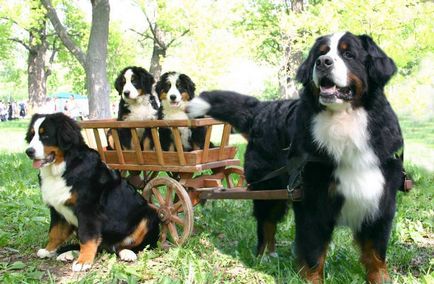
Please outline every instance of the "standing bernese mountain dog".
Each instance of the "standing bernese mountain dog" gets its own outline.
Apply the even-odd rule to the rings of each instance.
[[[191,78],[185,74],[174,72],[165,72],[160,78],[155,87],[155,90],[159,97],[162,107],[162,118],[166,120],[176,120],[189,119],[185,111],[186,104],[194,98],[195,92],[195,85]],[[205,140],[205,128],[201,127],[193,128],[179,127],[182,143],[184,150],[188,151],[192,150],[203,149]],[[160,128],[159,132],[162,149],[166,151],[174,151],[174,142],[172,133],[169,128]]]
[[[384,93],[384,87],[397,70],[393,60],[384,53],[368,35],[357,36],[347,32],[324,36],[317,39],[307,58],[298,70],[296,78],[304,85],[299,99],[262,102],[253,97],[225,91],[204,92],[190,103],[187,109],[191,117],[206,115],[228,122],[249,137],[245,158],[245,177],[253,190],[285,188],[293,174],[282,175],[268,180],[260,180],[267,174],[287,164],[295,157],[305,157],[305,165],[299,170],[303,200],[293,203],[296,227],[295,251],[304,277],[313,283],[321,283],[326,253],[335,226],[342,225],[350,227],[361,250],[361,260],[367,271],[367,280],[371,283],[381,283],[390,279],[386,268],[386,251],[395,212],[396,194],[403,184],[403,163],[402,158],[403,140],[398,120]],[[288,206],[287,201],[274,201],[254,200],[254,215],[257,219],[258,253],[263,253],[265,249],[274,254],[276,225],[283,218]]]
[[[43,201],[49,206],[51,218],[48,244],[37,252],[38,257],[45,258],[56,255],[56,250],[76,231],[80,244],[80,253],[78,259],[73,263],[72,271],[84,271],[90,268],[99,247],[116,252],[123,261],[134,261],[136,257],[136,252],[148,246],[155,248],[159,237],[159,222],[157,214],[147,203],[145,199],[126,183],[117,172],[110,169],[102,162],[98,153],[86,145],[76,122],[62,113],[45,115],[35,114],[32,118],[26,136],[26,140],[29,144],[26,153],[33,162],[33,167],[39,169],[39,178]],[[59,256],[61,260],[72,260],[72,255],[67,252]]]

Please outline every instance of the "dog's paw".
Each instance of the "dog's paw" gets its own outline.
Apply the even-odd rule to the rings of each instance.
[[[39,249],[37,252],[37,256],[40,258],[48,258],[52,257],[57,253],[54,251],[49,251],[45,249]]]
[[[74,261],[72,267],[72,271],[77,272],[81,272],[86,271],[90,269],[92,265],[91,263],[83,263],[76,261]]]
[[[120,251],[119,250],[118,254],[121,260],[124,261],[129,262],[133,262],[137,260],[137,256],[133,251],[126,249],[124,249]]]
[[[271,258],[278,258],[279,256],[277,252],[270,252],[269,255]]]
[[[72,251],[68,251],[61,254],[56,257],[56,260],[64,262],[68,262],[72,261],[77,257],[79,252],[74,250],[70,250]]]

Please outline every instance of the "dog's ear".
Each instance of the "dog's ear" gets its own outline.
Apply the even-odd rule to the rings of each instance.
[[[393,60],[389,57],[386,54],[373,40],[370,36],[366,35],[361,35],[357,37],[359,37],[362,43],[363,48],[365,49],[368,54],[366,64],[365,62],[370,81],[375,83],[383,87],[396,72],[397,68]]]
[[[305,86],[313,80],[313,68],[315,63],[316,57],[316,50],[319,43],[324,37],[319,37],[314,44],[310,50],[308,56],[300,66],[297,71],[296,74],[296,80],[303,84],[303,86]]]
[[[155,90],[158,96],[160,96],[162,92],[163,88],[164,80],[165,82],[167,75],[166,77],[166,73],[161,76],[160,77],[158,81],[155,86]]]
[[[179,78],[185,85],[187,89],[187,91],[190,95],[191,98],[193,98],[195,94],[196,87],[195,84],[190,77],[184,74],[180,74]]]
[[[32,117],[30,122],[26,133],[25,140],[28,143],[30,143],[34,135],[34,133],[32,133],[32,128],[34,124],[37,119],[43,116],[43,115],[36,113],[32,116]]]
[[[139,74],[142,88],[145,93],[151,93],[152,87],[155,81],[153,75],[143,68],[141,68]]]
[[[126,69],[125,69],[121,71],[115,81],[114,86],[120,96],[122,95],[123,88],[124,82],[124,74]]]
[[[67,151],[73,147],[80,146],[85,144],[84,140],[81,134],[81,129],[77,122],[62,113],[53,114],[52,120],[56,122],[57,138],[59,148],[63,151]]]

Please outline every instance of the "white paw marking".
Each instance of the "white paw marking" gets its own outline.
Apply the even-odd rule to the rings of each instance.
[[[52,257],[54,256],[56,252],[54,251],[49,251],[45,249],[39,249],[37,253],[37,256],[40,258],[47,258]]]
[[[192,118],[203,116],[208,112],[211,107],[211,106],[208,102],[203,99],[199,97],[196,97],[188,103],[186,110],[189,117]]]
[[[119,251],[118,255],[122,261],[133,262],[137,260],[137,256],[133,251],[126,249],[122,249],[124,250]]]
[[[72,271],[77,272],[86,271],[90,269],[92,265],[93,264],[87,263],[79,263],[76,261],[74,261],[72,267]]]
[[[275,252],[271,252],[270,251],[269,256],[273,258],[278,258],[278,256],[279,258],[278,253]]]
[[[75,259],[79,252],[74,250],[70,251],[68,251],[61,254],[57,256],[56,260],[64,262],[69,262]]]

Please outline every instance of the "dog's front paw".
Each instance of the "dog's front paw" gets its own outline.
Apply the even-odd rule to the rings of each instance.
[[[74,260],[72,267],[72,271],[76,272],[80,272],[89,270],[91,268],[92,264],[93,263],[85,263],[79,262],[79,260],[75,261]]]
[[[129,262],[133,262],[137,260],[137,256],[133,251],[126,249],[122,249],[118,254],[121,260],[124,261]]]
[[[56,251],[49,251],[45,249],[39,249],[37,252],[37,256],[40,258],[48,258],[53,257],[56,253]]]
[[[68,251],[61,254],[56,257],[56,260],[64,262],[69,262],[73,260],[77,257],[79,252],[74,250],[70,250],[72,251]]]

